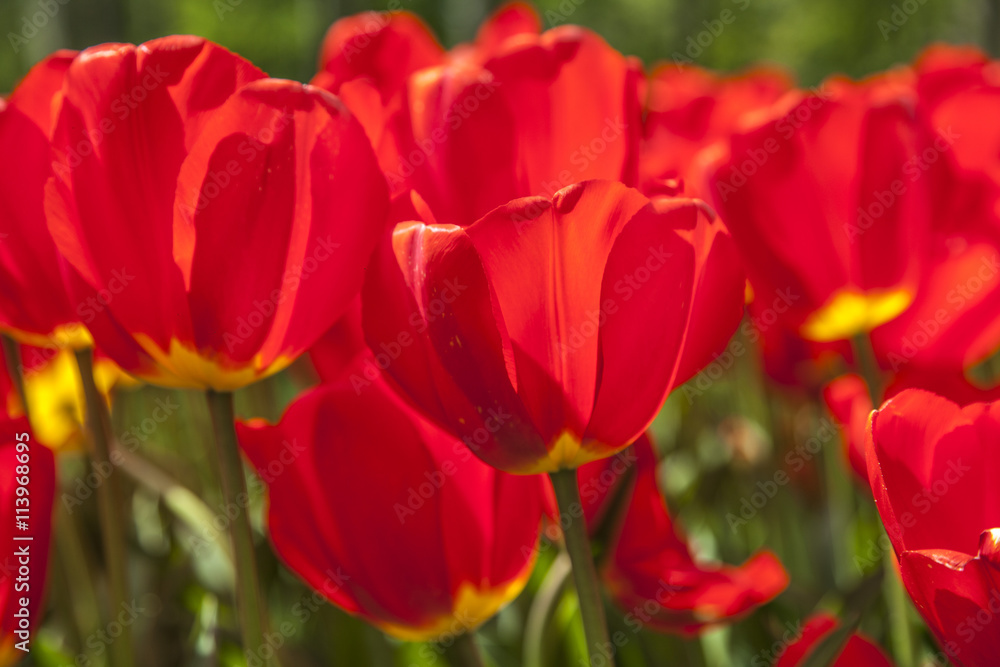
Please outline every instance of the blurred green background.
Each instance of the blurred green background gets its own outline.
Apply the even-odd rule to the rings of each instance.
[[[813,85],[833,71],[859,76],[909,59],[924,46],[935,40],[983,45],[997,55],[1000,44],[1000,0],[705,0],[697,3],[674,0],[539,0],[546,27],[572,22],[596,29],[614,46],[649,63],[683,54],[689,42],[728,9],[735,18],[692,60],[710,68],[737,69],[759,60],[778,62],[798,74],[803,85]],[[139,42],[171,33],[192,33],[212,39],[254,61],[272,76],[308,80],[314,72],[317,50],[327,26],[339,16],[370,9],[385,10],[390,0],[0,0],[0,25],[4,26],[4,42],[0,47],[0,90],[7,92],[34,62],[58,47],[80,48],[107,41]],[[447,46],[472,38],[480,20],[499,4],[500,0],[398,0],[400,5],[423,16]]]

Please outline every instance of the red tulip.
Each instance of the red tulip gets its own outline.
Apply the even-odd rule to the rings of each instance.
[[[327,385],[312,391],[294,402],[276,427],[254,423],[239,426],[240,443],[270,488],[269,528],[276,552],[294,572],[336,605],[363,618],[392,635],[409,640],[428,640],[476,628],[521,592],[532,569],[541,518],[541,486],[539,478],[510,476],[481,463],[460,443],[423,418],[380,381],[358,393],[349,384]]]
[[[50,450],[32,440],[26,420],[0,420],[0,515],[4,520],[0,528],[0,614],[0,665],[13,665],[33,647],[34,630],[44,612],[42,602],[46,584],[53,505],[56,491],[54,456]]]
[[[641,437],[632,449],[637,459],[635,478],[624,516],[612,539],[607,562],[602,569],[602,576],[615,602],[625,613],[626,624],[635,631],[644,626],[664,632],[696,633],[706,627],[733,620],[771,600],[786,588],[789,577],[773,553],[765,551],[758,553],[740,567],[697,562],[691,553],[681,530],[673,523],[656,483],[656,460],[648,437]],[[581,497],[586,498],[585,491],[589,488],[612,488],[600,481],[613,477],[624,479],[622,474],[614,475],[616,462],[614,458],[584,466],[580,471]]]
[[[697,67],[661,65],[649,77],[639,171],[640,188],[648,196],[671,194],[681,188],[686,196],[709,200],[705,171],[717,142],[724,141],[740,126],[746,116],[758,113],[776,100],[792,86],[789,77],[779,70],[763,69],[732,77],[721,77]],[[678,384],[687,381],[715,357],[722,363],[733,331],[743,318],[745,277],[736,247],[722,220],[718,218],[699,224],[690,238],[696,250],[697,284],[689,329],[678,372]]]
[[[523,474],[571,468],[618,452],[644,432],[674,384],[679,349],[685,335],[693,285],[693,252],[682,234],[709,213],[700,201],[681,199],[648,199],[617,182],[590,181],[562,190],[551,199],[526,197],[499,208],[469,227],[412,223],[398,225],[389,243],[378,252],[363,293],[363,322],[367,340],[380,363],[420,408],[463,440],[485,461],[501,469]]]
[[[316,83],[342,96],[364,123],[395,195],[415,189],[437,222],[467,226],[508,201],[528,195],[550,196],[567,185],[596,178],[635,183],[641,115],[638,95],[639,65],[618,53],[595,34],[575,26],[562,26],[538,35],[539,21],[532,9],[516,3],[500,11],[483,26],[475,42],[445,54],[417,18],[405,13],[355,16],[336,23],[328,34]]]
[[[933,141],[910,167],[932,188],[932,218],[934,225],[929,264],[913,304],[902,316],[873,332],[873,341],[883,366],[896,372],[909,367],[941,373],[960,371],[979,363],[997,351],[1000,334],[1000,144],[1000,133],[994,120],[1000,113],[1000,62],[992,62],[977,50],[951,47],[933,47],[917,60],[918,115],[933,133]]]
[[[839,623],[832,615],[821,613],[810,618],[802,628],[799,638],[793,643],[786,647],[775,664],[775,667],[793,667],[802,664],[819,642],[838,627]],[[850,636],[840,652],[831,664],[832,667],[892,667],[892,663],[879,647],[861,634],[856,632]]]
[[[42,346],[56,344],[61,347],[82,347],[91,344],[90,335],[80,321],[84,304],[77,305],[71,301],[62,282],[56,248],[46,228],[44,205],[44,187],[51,173],[49,142],[64,76],[76,54],[69,51],[60,51],[38,63],[17,87],[0,113],[0,147],[5,155],[18,157],[0,162],[0,328],[20,341]]]
[[[128,372],[160,384],[230,391],[285,367],[320,337],[344,311],[359,288],[370,252],[382,230],[387,206],[385,184],[363,130],[343,106],[325,91],[291,82],[268,79],[247,61],[207,41],[192,37],[168,37],[141,45],[105,45],[86,50],[69,67],[53,141],[55,177],[47,189],[49,228],[68,264],[75,294],[98,290],[84,317],[99,347]]]
[[[760,114],[792,88],[792,82],[788,74],[781,70],[763,68],[732,76],[722,76],[699,67],[661,64],[649,76],[640,165],[640,181],[642,190],[650,195],[677,179],[683,180],[685,193],[691,196],[708,199],[710,194],[698,166],[699,156],[717,142],[728,141],[731,134]]]
[[[790,94],[748,128],[736,133],[720,165],[712,173],[713,200],[737,242],[756,298],[767,302],[784,295],[790,304],[779,312],[787,327],[814,342],[842,340],[867,331],[899,315],[912,302],[921,271],[930,225],[926,179],[915,178],[907,165],[929,142],[921,124],[913,117],[914,91],[906,73],[891,73],[859,84],[836,78],[828,81],[816,92]]]
[[[910,389],[892,398],[872,415],[868,428],[867,457],[870,481],[878,510],[898,559],[904,585],[924,619],[954,663],[964,667],[993,665],[1000,652],[1000,628],[995,619],[1000,610],[1000,590],[997,586],[998,565],[996,536],[1000,534],[1000,504],[992,490],[996,488],[996,472],[1000,467],[996,445],[1000,432],[1000,406],[996,403],[978,403],[963,407],[924,391]]]

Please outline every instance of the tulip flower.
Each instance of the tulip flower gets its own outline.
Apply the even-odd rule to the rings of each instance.
[[[830,614],[819,613],[807,620],[798,637],[793,643],[784,648],[774,667],[795,667],[803,663],[821,641],[838,627],[839,621]],[[892,663],[880,648],[860,633],[855,632],[848,639],[832,663],[831,667],[892,667]]]
[[[908,165],[929,143],[923,126],[913,117],[914,91],[906,73],[892,73],[858,83],[833,78],[813,92],[791,93],[734,135],[711,173],[713,202],[737,243],[756,298],[767,302],[784,294],[791,303],[778,312],[786,326],[808,340],[824,342],[850,339],[894,318],[911,304],[919,281],[930,228],[927,179],[916,178]]]
[[[527,474],[568,469],[614,454],[642,435],[674,384],[679,350],[684,340],[693,288],[693,251],[681,234],[711,213],[697,200],[659,198],[651,200],[617,182],[590,181],[561,190],[552,198],[524,198],[499,208],[467,228],[418,222],[400,224],[375,259],[362,295],[364,328],[369,347],[383,358],[385,369],[415,404],[461,439],[483,460],[504,471]]]
[[[615,51],[596,34],[576,26],[560,26],[539,35],[539,20],[533,9],[518,3],[506,6],[483,25],[475,41],[446,53],[418,18],[404,12],[357,15],[337,22],[327,34],[315,83],[343,97],[365,126],[394,194],[415,190],[438,223],[468,226],[493,209],[519,197],[535,195],[551,196],[563,187],[589,179],[620,180],[630,185],[635,184],[641,119],[638,64]]]
[[[66,72],[61,109],[53,133],[54,175],[45,192],[49,228],[67,265],[74,294],[91,294],[85,321],[99,347],[126,371],[155,384],[229,391],[281,370],[309,347],[342,314],[359,288],[367,259],[383,229],[387,203],[386,186],[363,130],[339,101],[321,89],[267,78],[247,61],[201,38],[174,36],[140,45],[102,45],[81,52]]]
[[[908,167],[932,188],[931,208],[934,226],[929,258],[914,303],[902,316],[873,332],[873,342],[883,367],[895,371],[911,368],[943,373],[966,370],[997,352],[1000,329],[1000,198],[1000,133],[992,119],[1000,113],[1000,64],[974,49],[938,46],[927,50],[915,63],[918,115],[933,133],[933,141]]]
[[[722,76],[698,67],[661,63],[649,76],[639,171],[641,188],[648,196],[679,179],[684,183],[684,192],[690,196],[706,199],[711,197],[698,166],[702,156],[718,142],[725,142],[745,124],[753,122],[753,117],[762,113],[793,87],[789,74],[777,69],[761,68],[733,76]]]
[[[631,449],[635,459],[634,480],[626,476],[627,468],[618,457],[595,462],[581,468],[578,474],[582,497],[602,495],[602,502],[585,505],[589,521],[602,516],[616,526],[610,533],[606,562],[601,571],[603,581],[615,602],[624,611],[626,624],[636,630],[642,627],[690,635],[717,624],[734,620],[773,599],[787,587],[788,577],[780,562],[768,550],[758,553],[740,567],[699,562],[692,556],[682,531],[674,524],[657,485],[655,456],[650,439],[643,435]],[[622,517],[606,516],[612,509],[610,500],[620,484],[629,484]]]
[[[0,514],[5,519],[0,527],[0,624],[0,666],[13,665],[33,647],[34,630],[39,623],[44,612],[42,603],[46,584],[53,506],[56,490],[54,457],[51,450],[33,441],[26,419],[2,419],[0,423]]]
[[[475,629],[518,595],[532,570],[541,520],[541,485],[538,477],[518,477],[499,472],[476,459],[461,442],[448,435],[395,395],[384,380],[380,379],[360,393],[347,382],[322,386],[295,400],[276,427],[253,421],[238,428],[242,447],[269,487],[269,532],[276,552],[294,572],[338,607],[361,617],[391,635],[406,640],[428,640]]]
[[[1000,410],[997,403],[976,403],[963,407],[926,391],[913,389],[900,392],[872,415],[868,426],[867,453],[869,476],[877,507],[895,553],[907,592],[952,662],[963,667],[992,666],[1000,652],[1000,626],[996,622],[1000,607],[997,537],[1000,523],[1000,504],[993,493],[998,466],[994,447],[1000,434]]]
[[[49,145],[57,102],[65,74],[76,54],[69,51],[59,51],[34,66],[7,101],[5,109],[0,103],[0,148],[5,155],[18,157],[0,163],[0,330],[21,342],[37,345],[77,348],[91,344],[90,336],[81,320],[84,304],[75,305],[62,283],[56,247],[46,228],[43,191],[51,173]]]

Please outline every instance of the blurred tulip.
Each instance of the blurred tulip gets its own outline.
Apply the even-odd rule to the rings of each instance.
[[[364,132],[338,100],[322,90],[292,82],[268,79],[247,61],[201,38],[174,36],[140,45],[102,45],[84,51],[69,68],[53,140],[55,176],[46,189],[49,228],[66,260],[74,294],[98,291],[84,319],[100,348],[129,373],[156,384],[229,391],[281,370],[317,340],[345,310],[359,288],[370,253],[383,229],[387,203],[386,186]]]
[[[571,468],[618,452],[644,432],[675,383],[678,354],[687,327],[694,275],[692,245],[681,236],[711,212],[698,200],[658,198],[652,201],[617,182],[592,181],[565,188],[551,199],[525,198],[500,207],[468,228],[410,223],[398,225],[391,239],[377,253],[363,292],[363,323],[368,344],[382,359],[381,365],[424,412],[462,439],[480,458],[505,471],[526,474]]]
[[[45,612],[42,603],[46,584],[52,523],[52,512],[56,489],[54,456],[50,450],[32,440],[26,420],[2,419],[0,423],[0,514],[4,519],[0,529],[0,613],[0,665],[6,667],[19,661],[34,645],[34,630]]]
[[[826,636],[837,628],[840,622],[832,615],[821,613],[810,618],[802,628],[799,638],[793,643],[785,648],[776,662],[774,667],[795,667],[803,663],[810,653]],[[883,650],[859,633],[855,632],[850,636],[840,652],[832,663],[830,667],[893,667]]]
[[[736,241],[756,297],[766,304],[781,300],[776,312],[788,327],[810,341],[840,341],[867,332],[901,314],[913,300],[927,247],[930,224],[927,180],[913,177],[911,162],[929,143],[929,137],[912,115],[915,103],[912,82],[905,72],[892,72],[858,83],[834,77],[816,91],[791,93],[756,118],[756,124],[736,133],[711,174],[713,200]]]
[[[922,390],[910,389],[892,398],[873,414],[868,426],[867,457],[870,480],[878,510],[898,560],[904,585],[924,619],[954,664],[964,667],[992,666],[1000,652],[1000,598],[997,538],[1000,533],[1000,505],[994,492],[1000,461],[996,444],[1000,436],[1000,407],[995,403],[977,403],[962,408],[946,399]]]
[[[698,67],[661,64],[649,76],[640,163],[640,187],[649,197],[676,180],[682,181],[685,195],[706,199],[710,199],[710,192],[698,169],[699,155],[720,141],[727,142],[731,134],[750,123],[794,86],[790,76],[782,70],[766,68],[754,69],[738,75],[724,76]]]
[[[467,227],[493,209],[521,196],[539,195],[549,197],[566,186],[589,179],[620,180],[631,186],[636,182],[641,118],[638,63],[621,55],[595,34],[570,24],[539,34],[540,21],[532,8],[516,2],[501,9],[482,26],[475,42],[445,53],[419,19],[405,12],[358,15],[337,21],[327,35],[315,83],[343,97],[365,126],[394,194],[415,190],[435,221]]]
[[[694,634],[707,627],[734,620],[773,599],[787,587],[788,575],[772,552],[762,551],[738,567],[697,562],[690,551],[683,534],[671,518],[657,484],[655,455],[649,437],[643,436],[633,445],[635,476],[633,481],[617,470],[621,466],[619,459],[608,459],[583,466],[578,473],[583,498],[589,489],[605,489],[605,503],[589,511],[594,518],[609,510],[607,499],[614,496],[612,490],[617,484],[631,484],[622,517],[604,517],[618,525],[612,532],[602,576],[616,604],[625,612],[625,624],[635,631],[647,627],[663,632]]]
[[[293,571],[340,608],[365,619],[391,635],[408,640],[428,640],[475,629],[521,592],[533,567],[541,518],[541,479],[506,475],[476,460],[462,444],[433,425],[395,395],[384,381],[379,380],[359,393],[348,384],[327,385],[308,393],[292,404],[277,427],[253,422],[238,427],[242,447],[270,487],[269,530],[276,552]]]
[[[85,305],[75,306],[62,283],[57,251],[45,224],[44,190],[51,173],[49,142],[59,103],[64,76],[77,53],[69,51],[59,51],[36,64],[15,90],[0,113],[0,149],[5,155],[18,157],[0,162],[0,329],[21,342],[41,346],[54,345],[72,348],[85,347],[93,342],[81,321]]]
[[[994,119],[1000,114],[1000,62],[992,61],[976,49],[938,46],[926,50],[916,61],[917,114],[933,135],[933,142],[907,167],[930,186],[933,230],[928,269],[924,272],[914,303],[902,316],[873,332],[873,342],[883,367],[895,372],[911,368],[943,373],[965,370],[989,357],[1000,348],[1000,134]]]

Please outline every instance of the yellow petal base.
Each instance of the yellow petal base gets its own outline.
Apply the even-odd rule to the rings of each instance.
[[[913,299],[913,294],[905,289],[861,292],[854,290],[840,290],[820,309],[812,314],[800,328],[800,334],[806,339],[818,342],[829,342],[849,339],[858,334],[867,332],[895,318],[908,308]]]
[[[503,607],[517,597],[526,585],[534,566],[535,560],[534,555],[530,561],[515,579],[497,588],[490,588],[488,584],[481,589],[470,582],[463,582],[458,589],[452,613],[438,618],[426,625],[419,627],[406,626],[383,622],[376,624],[385,633],[402,640],[417,642],[433,641],[448,635],[454,635],[474,630],[491,618]],[[536,548],[532,554],[538,554]]]
[[[56,347],[73,350],[93,347],[93,340],[87,328],[82,323],[70,323],[58,327],[50,333],[45,335],[13,329],[5,329],[5,333],[18,342],[22,344],[48,348]]]
[[[146,335],[136,334],[135,339],[143,349],[156,363],[159,368],[143,371],[136,371],[135,375],[152,384],[175,388],[223,391],[234,391],[282,370],[294,361],[293,357],[279,356],[269,365],[265,367],[261,356],[257,354],[251,362],[236,366],[224,363],[222,359],[205,356],[187,344],[172,338],[168,352],[163,350]]]

